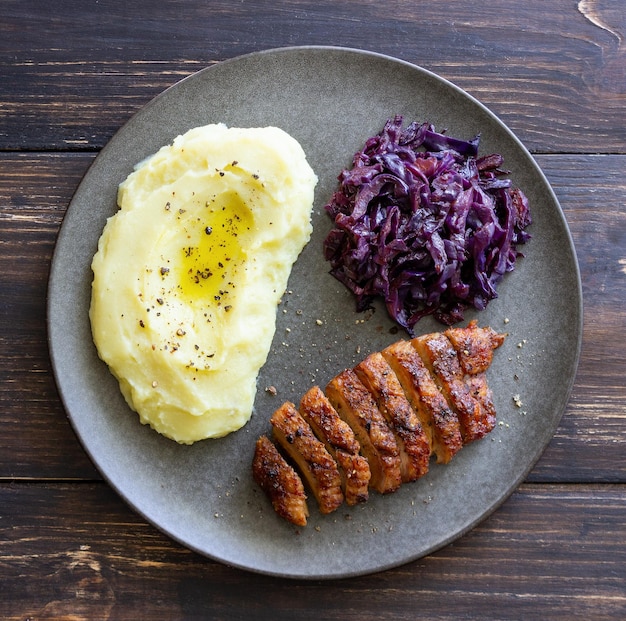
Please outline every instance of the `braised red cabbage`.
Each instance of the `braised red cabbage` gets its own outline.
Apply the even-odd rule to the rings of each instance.
[[[354,155],[352,168],[340,172],[338,188],[325,208],[335,224],[324,241],[324,257],[330,262],[332,274],[355,294],[358,312],[370,308],[374,298],[381,295],[390,314],[411,336],[419,319],[431,314],[443,324],[450,325],[463,320],[465,311],[471,307],[481,310],[497,296],[496,287],[506,273],[512,271],[519,256],[518,246],[531,238],[526,229],[531,222],[528,200],[521,190],[514,187],[502,168],[503,158],[499,153],[478,157],[480,135],[468,141],[448,136],[428,123],[412,123],[403,129],[403,117],[397,116],[387,121],[381,133],[367,140],[362,150]]]

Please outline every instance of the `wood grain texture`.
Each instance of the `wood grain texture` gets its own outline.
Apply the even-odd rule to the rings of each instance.
[[[51,478],[95,477],[96,473],[77,441],[67,419],[56,389],[47,347],[46,302],[48,274],[57,233],[74,190],[94,156],[70,154],[61,156],[49,154],[0,154],[0,289],[2,293],[0,299],[0,424],[3,431],[0,476],[14,478],[38,476],[36,470]]]
[[[419,618],[441,620],[471,618],[528,621],[539,604],[543,618],[568,621],[615,620],[626,614],[626,599],[623,582],[626,559],[622,542],[626,532],[623,516],[626,509],[626,486],[599,490],[596,486],[522,486],[498,512],[461,540],[424,559],[377,575],[329,582],[292,581],[252,575],[203,558],[169,540],[130,511],[105,484],[63,485],[0,485],[0,506],[5,507],[0,525],[0,569],[3,576],[0,615],[4,620],[49,619],[71,614],[73,619],[127,619],[134,618],[242,620],[344,619],[413,621],[419,609]]]
[[[432,1],[426,0],[214,0],[210,2],[127,0],[2,0],[0,14],[0,619],[81,619],[350,620],[518,620],[609,621],[626,618],[626,358],[623,353],[626,324],[626,20],[623,0]],[[582,357],[571,399],[554,438],[524,484],[483,523],[451,545],[423,559],[377,575],[329,582],[281,580],[240,571],[204,558],[170,540],[131,510],[101,478],[76,439],[57,393],[48,354],[45,322],[47,277],[56,236],[72,194],[96,154],[124,122],[161,91],[191,73],[237,55],[268,48],[312,44],[363,48],[401,58],[438,73],[477,97],[506,122],[535,155],[560,200],[576,246],[582,278],[585,310]]]
[[[539,157],[539,162],[558,196],[566,216],[576,248],[583,286],[584,314],[583,349],[575,386],[568,406],[554,439],[530,476],[531,481],[626,481],[626,408],[624,380],[626,376],[626,361],[622,345],[626,331],[626,316],[623,311],[626,289],[626,157],[587,156]],[[605,463],[598,468],[596,457],[601,454]]]
[[[495,0],[487,4],[452,0],[445,3],[395,0],[338,3],[334,0],[232,1],[219,0],[210,3],[129,1],[81,3],[80,11],[69,1],[3,0],[0,33],[0,149],[96,149],[102,147],[121,124],[159,92],[190,73],[230,57],[267,48],[294,45],[334,45],[361,48],[395,56],[432,70],[467,90],[496,112],[534,152],[623,152],[626,141],[625,109],[626,79],[625,27],[622,0],[552,1],[532,0],[512,6],[509,0]]]

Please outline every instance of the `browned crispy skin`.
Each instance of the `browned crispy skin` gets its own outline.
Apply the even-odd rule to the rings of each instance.
[[[413,481],[424,475],[428,470],[431,451],[427,436],[415,411],[410,404],[398,379],[389,364],[380,352],[375,352],[366,358],[354,368],[357,375],[373,396],[379,409],[386,419],[396,438],[400,452],[402,481],[407,482]]]
[[[341,448],[347,452],[355,454],[359,452],[360,446],[350,426],[341,419],[326,396],[318,386],[313,386],[302,398],[300,406],[300,412],[310,425],[314,431],[320,430],[320,439],[335,448]]]
[[[471,320],[467,327],[456,327],[447,329],[444,334],[449,339],[458,355],[459,362],[464,373],[468,375],[476,375],[486,372],[492,363],[494,350],[501,346],[506,338],[506,334],[498,334],[491,327],[479,328],[475,320]]]
[[[373,398],[352,369],[346,369],[330,381],[325,391],[328,398],[339,415],[353,430],[361,446],[361,452],[368,462],[371,470],[370,487],[381,493],[389,493],[397,490],[401,483],[400,457],[397,443],[383,416],[378,409]]]
[[[487,416],[491,417],[495,421],[496,414],[491,391],[488,386],[486,372],[492,363],[494,351],[501,346],[506,338],[506,334],[498,334],[490,327],[480,328],[475,320],[471,320],[467,327],[457,327],[446,330],[444,334],[450,341],[457,354],[461,368],[465,376],[465,380],[469,387],[472,395],[481,405]]]
[[[480,438],[493,429],[495,422],[495,417],[482,407],[481,403],[472,396],[470,388],[464,380],[464,374],[461,368],[456,352],[448,338],[442,333],[433,333],[414,338],[411,342],[418,352],[451,406],[455,411],[458,417],[464,444],[468,443]]]
[[[484,372],[476,375],[469,375],[465,376],[465,380],[472,395],[480,404],[486,416],[493,420],[495,426],[496,413],[495,406],[493,402],[492,393],[487,383],[486,375]]]
[[[436,457],[438,463],[448,463],[451,459],[463,446],[458,418],[438,388],[414,347],[407,341],[402,340],[395,343],[386,348],[382,353],[396,374],[408,399],[421,421],[423,427],[430,438],[432,452]]]
[[[346,452],[338,448],[334,454],[342,476],[342,481],[344,488],[344,494],[346,502],[350,507],[367,501],[369,497],[369,485],[371,478],[371,471],[367,459],[359,454],[354,455]]]
[[[309,515],[304,487],[302,481],[297,473],[285,460],[271,441],[264,435],[257,440],[252,466],[254,480],[268,496],[276,513],[293,524],[300,526],[305,526]]]
[[[299,413],[293,403],[287,402],[275,411],[271,419],[275,439],[292,459],[317,499],[321,513],[329,513],[337,509],[345,499],[350,506],[368,499],[368,486],[383,494],[397,490],[403,482],[413,481],[427,472],[430,456],[434,454],[440,463],[448,463],[464,444],[480,438],[493,429],[496,415],[491,392],[487,384],[486,373],[493,359],[493,351],[501,346],[506,337],[490,328],[479,328],[473,320],[466,328],[450,328],[443,333],[426,334],[408,341],[399,341],[368,357],[353,369],[347,369],[330,381],[325,393],[317,386],[310,389],[301,400]],[[305,526],[308,514],[303,483],[298,473],[285,460],[267,437],[262,436],[257,442],[253,466],[253,477],[269,496],[277,513],[294,524]]]
[[[318,386],[313,386],[302,398],[299,409],[302,416],[309,424],[316,435],[325,445],[330,454],[334,457],[338,464],[346,503],[351,506],[366,501],[369,496],[369,485],[371,474],[368,462],[363,456],[359,454],[360,446],[351,427],[340,418],[328,399]]]
[[[286,402],[274,412],[271,421],[275,438],[297,465],[309,486],[318,503],[320,512],[326,514],[333,512],[341,505],[344,499],[341,487],[341,479],[336,462],[328,452],[323,444],[314,434],[309,425],[302,417],[296,409],[294,403]]]

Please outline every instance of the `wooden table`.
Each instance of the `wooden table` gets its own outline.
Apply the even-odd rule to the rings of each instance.
[[[0,613],[2,619],[409,619],[625,619],[626,613],[626,14],[622,0],[462,2],[319,0],[181,2],[4,0],[0,5]],[[555,437],[532,472],[505,504],[469,534],[428,557],[377,575],[333,581],[291,581],[246,573],[206,559],[174,543],[134,513],[100,477],[76,439],[56,391],[47,349],[46,286],[55,239],[70,199],[84,172],[117,129],[156,94],[190,73],[237,55],[274,46],[323,44],[365,48],[416,63],[456,83],[491,108],[524,141],[553,185],[573,234],[582,275],[585,311],[582,357],[571,398]]]

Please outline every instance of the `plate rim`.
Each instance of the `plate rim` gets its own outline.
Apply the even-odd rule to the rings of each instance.
[[[449,80],[412,62],[386,54],[359,48],[330,45],[303,45],[269,48],[251,52],[222,60],[193,72],[167,87],[135,111],[128,120],[121,125],[97,154],[78,183],[61,221],[50,262],[46,300],[46,323],[49,352],[55,383],[67,417],[78,440],[96,469],[111,488],[140,516],[171,539],[201,555],[230,566],[255,573],[285,578],[318,580],[344,578],[366,575],[400,566],[433,553],[465,535],[497,510],[515,491],[534,467],[550,443],[567,408],[575,382],[582,348],[584,309],[581,275],[574,243],[566,218],[557,196],[543,171],[531,153],[511,129],[481,101]],[[560,414],[552,419],[551,432],[547,440],[537,446],[525,469],[521,471],[507,493],[464,528],[454,532],[422,553],[382,564],[378,567],[337,573],[324,573],[291,575],[283,572],[257,568],[215,555],[173,534],[158,524],[154,517],[146,514],[110,477],[109,473],[103,471],[90,447],[83,439],[69,407],[56,361],[56,347],[53,324],[55,283],[61,276],[58,272],[58,253],[64,239],[64,225],[68,216],[75,208],[75,197],[101,155],[114,148],[126,128],[148,109],[182,83],[222,66],[252,58],[278,54],[301,53],[306,51],[376,57],[392,64],[400,64],[436,80],[482,109],[515,144],[534,168],[534,172],[543,180],[544,188],[549,194],[567,238],[567,247],[571,251],[573,274],[577,287],[576,296],[576,340],[571,373],[564,389]]]

